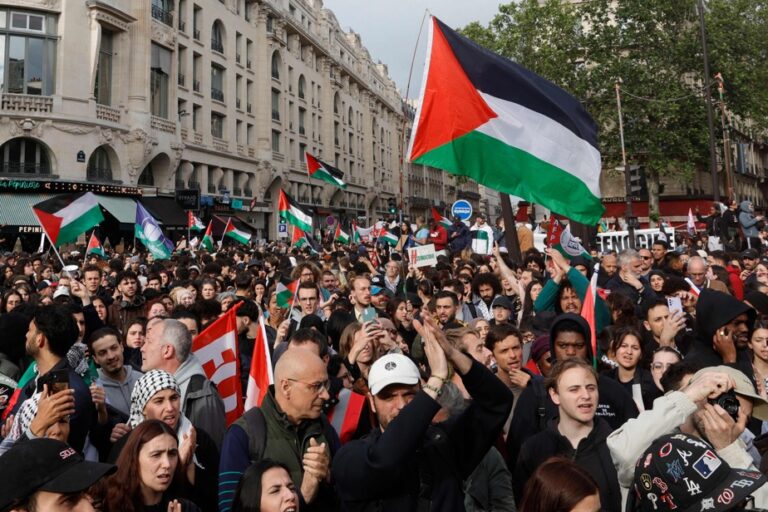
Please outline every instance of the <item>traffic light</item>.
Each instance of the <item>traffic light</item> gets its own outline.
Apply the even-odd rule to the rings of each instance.
[[[397,212],[397,208],[396,199],[391,197],[387,199],[388,209],[389,214],[393,214]]]
[[[644,170],[638,165],[630,165],[630,194],[634,196],[647,196],[647,187]]]

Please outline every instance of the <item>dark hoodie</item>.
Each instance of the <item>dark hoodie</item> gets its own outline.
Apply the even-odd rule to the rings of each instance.
[[[738,316],[746,313],[748,317],[748,325],[753,326],[757,312],[748,305],[725,293],[708,289],[702,289],[696,306],[697,334],[692,346],[687,355],[685,360],[700,364],[703,367],[715,366],[724,364],[721,355],[714,349],[713,340],[716,331],[729,323]],[[752,375],[752,368],[750,358],[747,349],[737,349],[737,363],[729,365],[739,369],[747,375]]]
[[[558,408],[552,401],[543,384],[543,380],[535,380],[523,391],[518,401],[510,426],[506,444],[508,459],[508,467],[514,468],[521,447],[524,441],[543,430],[548,422],[558,417]],[[604,375],[599,375],[598,382],[599,399],[596,417],[602,417],[612,429],[618,428],[628,420],[637,416],[638,412],[631,395],[619,382]],[[563,321],[571,320],[579,326],[586,342],[588,360],[592,361],[592,352],[590,343],[591,335],[590,327],[580,315],[565,313],[555,318],[550,331],[550,351],[555,362],[554,334],[558,325]]]

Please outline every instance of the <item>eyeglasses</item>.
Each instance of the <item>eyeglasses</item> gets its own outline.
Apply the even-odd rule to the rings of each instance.
[[[326,380],[321,382],[310,383],[298,379],[294,379],[288,378],[287,380],[294,382],[298,382],[303,384],[314,394],[318,395],[324,391],[330,391],[330,381]]]

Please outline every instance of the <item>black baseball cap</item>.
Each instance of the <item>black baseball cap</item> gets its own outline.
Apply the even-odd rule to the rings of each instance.
[[[87,461],[75,450],[65,443],[53,439],[39,438],[16,442],[4,455],[0,456],[0,512],[9,510],[38,491],[44,491],[63,494],[74,493],[86,490],[103,477],[116,471],[116,465]]]
[[[676,510],[680,512],[723,511],[731,510],[766,483],[766,477],[761,472],[734,469],[718,456],[713,448],[700,438],[678,433],[662,436],[655,440],[638,460],[635,468],[633,489],[631,490],[627,510],[652,511]]]

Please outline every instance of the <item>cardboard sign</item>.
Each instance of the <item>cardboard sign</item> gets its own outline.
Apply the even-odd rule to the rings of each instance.
[[[417,268],[436,265],[437,261],[434,243],[421,246],[413,247],[408,250],[409,257],[409,261],[414,263]]]

